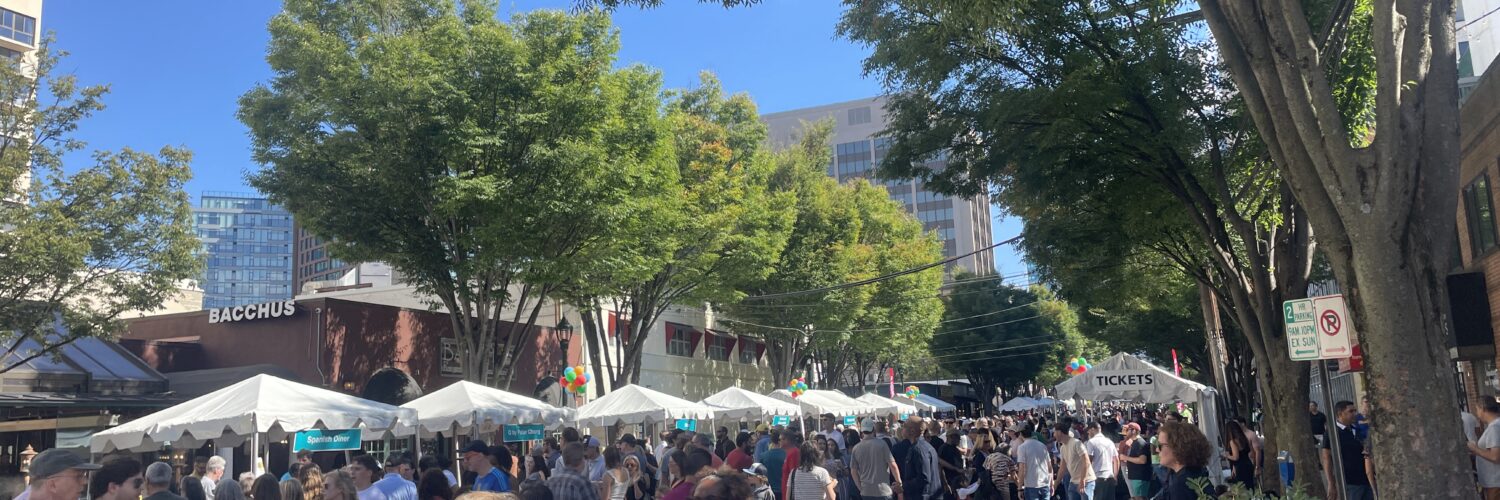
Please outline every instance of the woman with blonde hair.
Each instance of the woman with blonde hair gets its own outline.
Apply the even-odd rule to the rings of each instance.
[[[355,486],[352,475],[348,472],[341,469],[332,471],[322,476],[323,485],[322,486],[323,500],[358,500],[358,491]]]
[[[302,500],[322,500],[324,486],[323,476],[319,467],[315,464],[308,464],[299,471],[299,477],[295,478],[301,483],[302,495]]]

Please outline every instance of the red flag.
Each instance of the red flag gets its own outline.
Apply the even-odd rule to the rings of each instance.
[[[1172,349],[1172,353],[1174,368],[1175,375],[1180,377],[1181,373],[1180,365],[1178,359],[1177,351],[1174,349]]]
[[[895,394],[894,385],[894,371],[893,367],[888,367],[888,377],[890,397],[894,398]]]

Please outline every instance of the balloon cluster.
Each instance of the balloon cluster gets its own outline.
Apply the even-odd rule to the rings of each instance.
[[[1092,368],[1092,364],[1082,357],[1074,357],[1065,367],[1065,371],[1072,375],[1077,375],[1085,373]]]
[[[809,388],[805,382],[805,377],[799,377],[789,381],[787,388],[787,391],[795,398],[803,394]]]
[[[592,374],[587,372],[584,365],[579,365],[575,367],[567,367],[559,381],[566,390],[571,390],[580,395],[586,394],[586,385],[592,381]]]
[[[914,399],[921,394],[920,389],[913,385],[908,385],[905,389],[904,395],[909,399]]]

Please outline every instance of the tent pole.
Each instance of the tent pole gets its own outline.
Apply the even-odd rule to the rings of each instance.
[[[461,468],[462,456],[460,451],[461,449],[458,437],[458,425],[456,421],[452,425],[452,429],[450,435],[453,441],[453,450],[454,460],[453,465],[455,478],[459,480],[460,484],[462,483]]]

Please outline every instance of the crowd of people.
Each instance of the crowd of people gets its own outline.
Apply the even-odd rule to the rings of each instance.
[[[228,476],[223,457],[199,457],[185,477],[164,461],[144,465],[132,455],[111,455],[99,465],[87,464],[64,450],[49,450],[33,459],[31,486],[20,500],[77,500],[86,479],[89,497],[99,500],[544,500],[877,500],[1097,500],[1198,500],[1200,493],[1217,493],[1207,484],[1209,459],[1215,448],[1175,411],[1158,413],[1136,409],[1055,415],[1041,411],[975,419],[871,419],[847,428],[828,415],[806,431],[754,422],[737,431],[721,426],[712,434],[670,429],[650,439],[625,433],[607,445],[570,427],[521,454],[511,446],[472,441],[458,451],[462,473],[456,476],[440,458],[429,455],[416,462],[406,453],[390,453],[380,462],[371,454],[354,455],[342,466],[325,471],[304,451],[280,478],[271,474]],[[1224,453],[1233,470],[1231,480],[1253,484],[1261,461],[1259,439],[1242,421],[1231,425]]]

